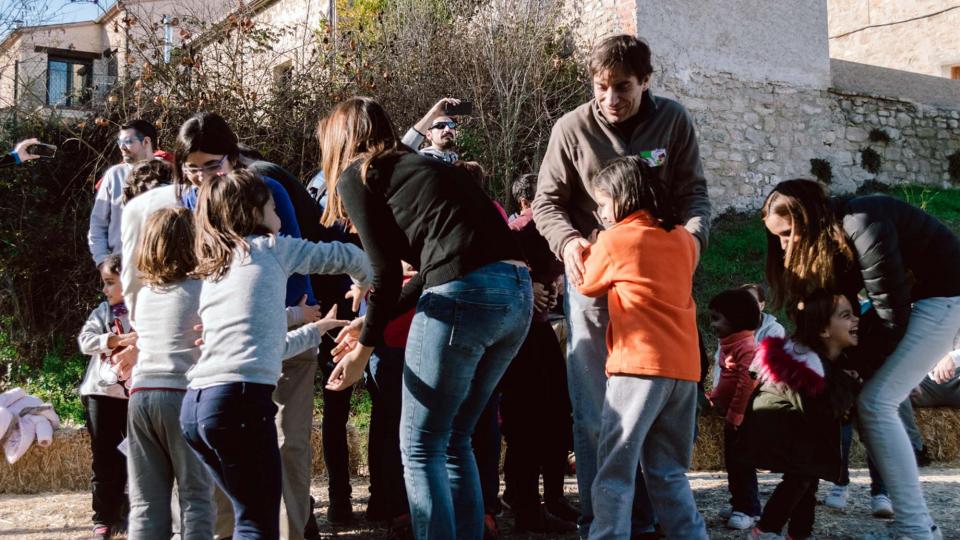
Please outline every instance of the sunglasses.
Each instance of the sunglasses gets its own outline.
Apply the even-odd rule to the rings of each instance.
[[[441,130],[445,128],[448,128],[452,130],[456,129],[458,125],[455,121],[451,120],[447,121],[440,121],[433,124],[430,129],[434,129]]]
[[[137,135],[139,136],[134,136],[123,138],[117,138],[117,146],[130,146],[134,144],[134,142],[141,142],[144,140],[144,136]]]
[[[220,160],[215,163],[201,166],[185,165],[182,168],[183,172],[188,175],[196,175],[208,173],[214,173],[221,170],[223,163],[227,157],[226,153]]]

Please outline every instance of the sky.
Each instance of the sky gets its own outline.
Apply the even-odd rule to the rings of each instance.
[[[76,1],[66,0],[0,0],[0,37],[5,36],[9,30],[16,26],[16,20],[25,25],[30,25],[72,22],[95,19],[113,4],[116,0],[80,0]]]

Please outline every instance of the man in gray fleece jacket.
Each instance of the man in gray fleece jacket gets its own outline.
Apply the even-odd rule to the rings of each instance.
[[[597,448],[606,381],[604,366],[606,355],[605,331],[609,320],[606,297],[590,298],[580,295],[575,287],[581,282],[583,269],[582,253],[590,244],[589,238],[601,227],[591,181],[607,161],[621,156],[638,155],[658,172],[675,198],[686,227],[697,239],[699,250],[705,249],[708,235],[710,207],[693,124],[689,115],[679,103],[652,95],[648,88],[652,71],[650,48],[634,36],[618,35],[607,38],[593,49],[589,61],[595,98],[563,116],[555,125],[540,169],[536,195],[532,207],[537,227],[557,256],[564,262],[567,278],[565,309],[570,328],[568,347],[568,376],[574,419],[574,441],[581,506],[580,535],[586,538],[594,515],[590,490],[597,471]],[[642,477],[638,475],[633,524],[635,535],[653,530],[653,518]]]

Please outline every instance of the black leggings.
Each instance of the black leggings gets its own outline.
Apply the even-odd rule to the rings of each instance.
[[[787,473],[783,477],[764,507],[758,527],[762,532],[773,532],[780,535],[784,526],[789,522],[788,533],[792,538],[801,539],[812,535],[815,513],[816,501],[815,497],[819,481],[816,477]]]

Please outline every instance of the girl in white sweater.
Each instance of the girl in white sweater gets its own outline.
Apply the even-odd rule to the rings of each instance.
[[[287,277],[291,274],[348,274],[363,288],[369,287],[372,273],[367,256],[356,246],[338,243],[315,243],[277,235],[280,224],[268,186],[246,170],[237,170],[204,182],[199,192],[195,246],[198,263],[196,274],[204,279],[198,309],[203,326],[201,353],[198,364],[187,374],[188,386],[181,412],[181,426],[187,441],[208,468],[233,505],[235,518],[234,539],[274,539],[279,537],[279,508],[281,493],[281,469],[275,421],[277,409],[271,397],[280,374],[282,359],[291,357],[319,344],[323,333],[347,323],[333,319],[336,313],[287,333],[284,301]]]

